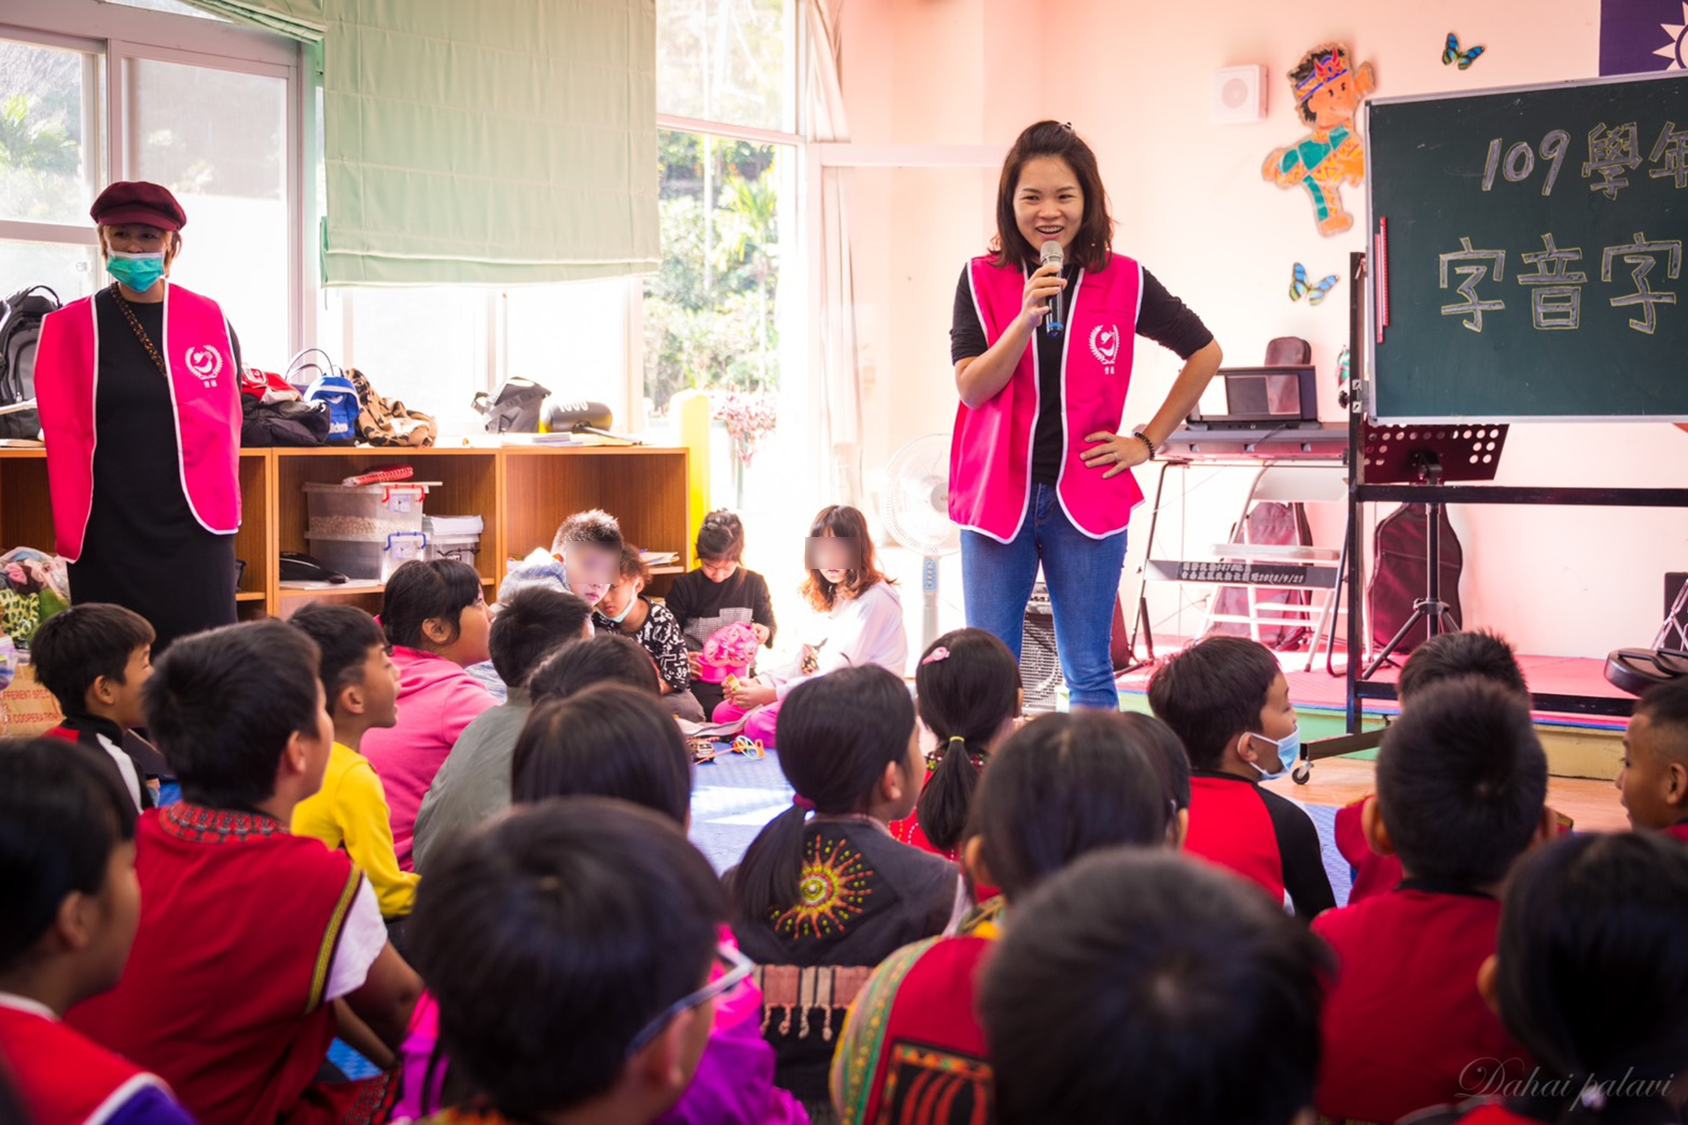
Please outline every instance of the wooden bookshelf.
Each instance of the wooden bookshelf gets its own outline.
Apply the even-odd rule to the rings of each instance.
[[[685,448],[600,446],[544,447],[476,445],[404,450],[365,448],[242,449],[239,462],[244,521],[236,537],[236,557],[246,562],[236,604],[242,619],[287,615],[312,600],[344,601],[378,611],[383,590],[379,583],[360,582],[324,589],[283,589],[279,583],[279,552],[308,550],[305,483],[330,483],[381,468],[410,464],[416,481],[433,482],[423,506],[430,515],[481,515],[484,525],[477,565],[491,600],[505,575],[509,561],[550,545],[558,524],[573,511],[599,506],[617,516],[629,541],[649,550],[679,552],[680,564],[658,568],[652,592],[660,594],[669,576],[683,572],[691,563],[688,452]],[[0,450],[0,544],[51,550],[54,541],[43,450]]]

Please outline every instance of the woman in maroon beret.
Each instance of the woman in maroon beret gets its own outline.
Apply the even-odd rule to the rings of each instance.
[[[181,247],[185,213],[168,189],[148,182],[117,182],[102,192],[91,208],[111,285],[44,318],[34,370],[58,552],[68,560],[72,601],[118,603],[146,617],[157,632],[156,654],[178,637],[235,621],[235,534],[241,519],[238,460],[241,423],[239,343],[217,303],[166,280]]]

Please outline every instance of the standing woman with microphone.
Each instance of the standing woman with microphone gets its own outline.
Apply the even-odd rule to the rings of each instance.
[[[949,511],[962,531],[962,561],[968,625],[994,633],[1020,656],[1024,612],[1041,563],[1049,592],[1060,661],[1074,708],[1117,709],[1118,699],[1110,658],[1111,627],[1131,511],[1144,497],[1130,470],[1148,461],[1197,402],[1221,361],[1221,349],[1202,321],[1136,261],[1111,249],[1113,227],[1094,152],[1068,125],[1042,120],[1021,133],[1001,169],[992,253],[972,259],[962,272],[953,315],[951,347],[960,399],[952,438]],[[1119,434],[1138,334],[1154,340],[1185,360],[1172,389],[1149,422],[1131,433]]]

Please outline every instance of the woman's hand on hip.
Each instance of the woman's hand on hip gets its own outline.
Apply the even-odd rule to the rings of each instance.
[[[1102,431],[1087,435],[1084,441],[1096,444],[1081,453],[1081,458],[1088,469],[1104,468],[1103,479],[1109,479],[1132,467],[1146,463],[1150,459],[1148,448],[1144,441],[1133,435],[1124,435]]]
[[[1035,327],[1049,311],[1054,296],[1066,288],[1067,283],[1060,275],[1055,265],[1049,264],[1040,267],[1029,276],[1023,291],[1022,317],[1029,327]]]

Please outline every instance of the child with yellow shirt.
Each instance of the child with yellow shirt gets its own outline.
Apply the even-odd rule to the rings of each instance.
[[[334,731],[334,743],[319,792],[296,805],[292,818],[292,834],[317,838],[331,849],[343,849],[372,885],[383,917],[391,924],[410,915],[419,875],[401,870],[396,859],[388,805],[380,778],[359,749],[366,730],[393,727],[397,721],[398,670],[391,659],[391,650],[379,625],[363,610],[344,604],[314,603],[299,609],[289,622],[316,642],[321,652],[320,674]]]

